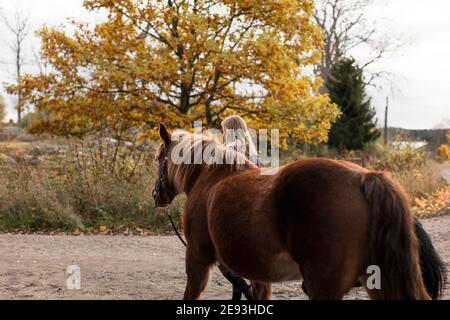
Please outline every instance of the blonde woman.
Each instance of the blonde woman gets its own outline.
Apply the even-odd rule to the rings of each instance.
[[[253,163],[259,166],[258,153],[249,133],[248,127],[245,121],[242,117],[235,115],[228,117],[221,123],[223,134],[223,144],[228,147],[232,148],[245,155],[246,158]],[[241,300],[243,293],[249,299],[255,299],[252,286],[247,285],[247,282],[232,272],[226,267],[222,265],[218,265],[219,268],[222,273],[233,285],[233,295],[232,300]]]
[[[249,161],[259,166],[260,165],[259,160],[258,154],[255,146],[251,138],[247,125],[245,121],[242,117],[235,115],[228,117],[222,122],[222,127],[224,143],[227,146],[234,148],[239,152],[243,153]]]

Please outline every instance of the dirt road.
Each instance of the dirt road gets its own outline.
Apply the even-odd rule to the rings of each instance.
[[[450,165],[446,164],[444,164],[440,166],[441,173],[442,177],[446,180],[449,185],[450,183]]]
[[[181,299],[185,285],[184,262],[184,249],[175,237],[155,237],[85,236],[77,237],[55,236],[0,235],[0,299]],[[447,264],[450,265],[450,215],[424,221],[424,226],[432,236],[435,245]],[[209,286],[203,297],[207,299],[230,299],[230,286],[215,270]],[[274,285],[274,299],[305,299],[298,282]],[[66,291],[66,268],[70,265],[81,266],[82,291]],[[367,299],[365,292],[355,289],[346,299]],[[446,299],[450,299],[450,292],[447,287]]]

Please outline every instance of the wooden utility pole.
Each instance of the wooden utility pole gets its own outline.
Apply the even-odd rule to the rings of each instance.
[[[385,116],[384,133],[384,144],[387,145],[388,143],[388,120],[389,102],[389,97],[386,97],[386,103]]]

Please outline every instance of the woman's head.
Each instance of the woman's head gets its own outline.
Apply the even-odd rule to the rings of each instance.
[[[222,128],[225,134],[226,129],[227,130],[235,130],[235,131],[240,129],[246,131],[248,130],[247,125],[245,121],[242,117],[235,115],[226,118],[222,123]]]
[[[237,115],[233,115],[226,118],[222,123],[223,136],[224,140],[224,144],[235,147],[241,152],[245,154],[248,159],[252,162],[257,163],[257,159],[258,155],[254,144],[250,136],[248,129],[247,124],[243,118]]]

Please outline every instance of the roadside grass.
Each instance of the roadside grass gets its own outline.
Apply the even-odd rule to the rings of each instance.
[[[58,173],[28,167],[19,167],[14,169],[2,170],[0,174],[0,232],[36,232],[40,231],[49,232],[53,231],[87,233],[145,233],[166,233],[172,230],[164,210],[168,210],[178,223],[182,210],[182,199],[178,200],[167,209],[155,209],[151,194],[154,178],[151,173],[138,175],[135,179],[127,181],[118,180],[113,177],[96,177],[95,182],[86,182],[85,178],[71,172]]]
[[[0,164],[0,232],[43,232],[106,233],[163,234],[173,230],[164,210],[169,211],[179,225],[184,199],[179,199],[167,209],[155,209],[151,193],[155,179],[156,165],[153,161],[154,149],[137,144],[131,146],[119,141],[114,143],[92,136],[90,140],[81,140],[64,141],[64,153],[58,153],[55,146],[49,151],[51,155],[43,154],[47,147],[38,148],[19,142],[2,142],[6,156],[15,160],[15,164],[11,165]],[[27,165],[23,158],[28,157],[27,151],[39,155],[40,165]]]

